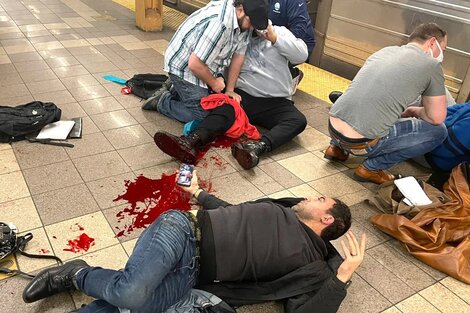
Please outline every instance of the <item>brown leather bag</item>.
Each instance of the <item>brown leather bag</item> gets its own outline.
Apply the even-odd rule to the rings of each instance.
[[[444,185],[444,193],[451,200],[434,208],[423,209],[411,219],[401,215],[385,214],[374,215],[370,221],[381,230],[402,242],[408,251],[415,257],[425,263],[465,283],[470,284],[470,192],[469,188],[470,172],[470,166],[465,162],[454,168],[448,182]]]
[[[438,207],[447,202],[451,199],[444,193],[436,188],[425,182],[421,179],[417,179],[421,187],[432,202],[432,204],[411,206],[407,205],[404,201],[404,197],[393,181],[391,181],[381,184],[375,196],[365,201],[377,207],[383,213],[404,215],[410,218],[414,217],[418,213],[422,210],[425,209]]]

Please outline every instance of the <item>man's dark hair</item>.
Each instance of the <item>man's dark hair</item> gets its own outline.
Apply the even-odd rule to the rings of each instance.
[[[443,30],[438,24],[434,23],[423,23],[416,27],[411,34],[409,38],[408,42],[417,42],[421,44],[433,37],[435,37],[440,44],[446,35],[446,31]]]
[[[323,229],[320,235],[325,241],[329,241],[334,240],[346,233],[351,226],[351,219],[352,219],[350,210],[348,206],[343,202],[338,199],[334,198],[335,204],[326,212],[334,217],[334,222]]]
[[[233,2],[233,6],[236,7],[240,6],[238,5],[242,5],[244,4],[244,0],[234,0]]]

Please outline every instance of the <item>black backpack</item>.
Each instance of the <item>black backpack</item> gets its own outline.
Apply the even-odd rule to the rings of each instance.
[[[165,82],[168,78],[168,76],[161,74],[154,74],[149,73],[145,74],[137,74],[127,81],[126,80],[126,85],[131,88],[131,93],[141,98],[146,99],[152,96],[154,92],[155,92],[163,86]]]
[[[26,139],[27,135],[31,135],[41,130],[47,124],[60,120],[61,115],[61,111],[54,103],[44,103],[39,101],[36,101],[14,107],[0,106],[0,143],[8,143]]]

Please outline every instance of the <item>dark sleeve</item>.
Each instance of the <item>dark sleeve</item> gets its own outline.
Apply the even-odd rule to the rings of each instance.
[[[293,1],[286,1],[288,7],[287,11],[288,19],[288,25],[284,25],[294,34],[295,37],[303,40],[307,45],[309,49],[308,53],[311,53],[314,47],[308,44],[310,40],[315,40],[310,36],[313,36],[313,30],[308,28],[312,28],[311,23],[310,17],[308,13],[307,5],[305,0],[295,0]]]
[[[255,203],[268,202],[272,202],[281,205],[285,207],[291,207],[297,204],[301,201],[305,200],[307,198],[298,198],[286,197],[284,198],[280,198],[276,199],[272,198],[264,198],[253,201]]]
[[[205,191],[201,191],[203,192],[200,192],[197,199],[200,204],[201,204],[203,209],[206,210],[217,209],[215,208],[223,207],[231,205],[231,204],[212,195]]]
[[[312,312],[333,313],[337,312],[341,303],[344,299],[346,295],[346,284],[338,280],[336,276],[333,276],[324,283],[318,292],[305,294],[296,297],[290,298],[286,301],[284,306],[286,313],[310,313]]]

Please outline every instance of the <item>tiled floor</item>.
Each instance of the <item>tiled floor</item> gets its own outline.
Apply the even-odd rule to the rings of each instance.
[[[123,201],[112,201],[125,190],[125,180],[134,180],[139,174],[158,179],[162,173],[175,171],[178,164],[156,148],[152,140],[154,132],[161,129],[180,134],[183,125],[152,112],[142,112],[138,98],[120,94],[120,87],[101,78],[105,73],[127,78],[136,73],[162,73],[163,51],[173,31],[169,28],[160,33],[144,33],[134,28],[134,13],[108,0],[97,1],[85,0],[0,0],[0,104],[13,106],[35,100],[52,101],[62,108],[63,118],[84,117],[84,138],[74,141],[74,149],[21,142],[0,147],[0,220],[14,222],[22,233],[31,231],[35,237],[28,247],[30,253],[53,253],[65,260],[83,256],[90,264],[113,268],[122,267],[131,251],[140,232],[135,232],[132,236],[115,238],[116,213],[123,209]],[[366,259],[354,278],[340,312],[470,312],[470,287],[458,282],[410,257],[398,243],[372,227],[367,219],[376,212],[361,201],[374,193],[375,186],[354,181],[350,167],[361,160],[353,160],[344,165],[325,162],[320,151],[328,145],[326,130],[327,104],[300,91],[296,96],[296,104],[308,118],[309,128],[291,143],[264,158],[258,167],[249,171],[243,171],[232,158],[228,149],[212,149],[200,164],[199,176],[212,182],[216,194],[230,202],[241,202],[265,196],[312,196],[327,194],[342,199],[352,206],[354,220],[353,231],[358,234],[364,231],[369,237]],[[18,277],[0,280],[0,312],[67,312],[91,300],[80,293],[64,294],[28,306],[21,300],[21,292],[27,281]],[[95,244],[88,252],[75,254],[64,250],[68,240],[77,238],[81,226],[90,237],[95,238]],[[18,257],[18,264],[23,271],[38,271],[54,262]],[[265,305],[242,307],[238,312],[282,312],[282,306],[270,303]],[[401,164],[393,170],[408,174],[421,174],[423,170],[411,164]]]

